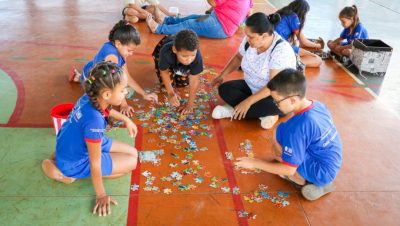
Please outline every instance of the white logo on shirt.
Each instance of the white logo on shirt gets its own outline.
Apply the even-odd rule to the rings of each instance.
[[[287,155],[292,156],[293,151],[292,150],[292,149],[286,146],[284,148],[284,153]]]
[[[104,133],[105,131],[105,129],[90,129],[91,132],[96,133],[96,132],[99,133]]]

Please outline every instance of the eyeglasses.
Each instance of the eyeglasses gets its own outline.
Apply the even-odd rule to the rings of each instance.
[[[279,104],[283,101],[287,99],[292,97],[299,96],[300,98],[300,95],[290,95],[292,96],[288,96],[278,101],[273,100],[274,104],[278,107],[279,107]]]

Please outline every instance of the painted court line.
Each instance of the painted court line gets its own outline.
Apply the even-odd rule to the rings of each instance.
[[[0,68],[11,78],[15,85],[17,90],[17,98],[15,107],[13,112],[7,124],[16,124],[22,112],[24,104],[25,104],[25,91],[24,87],[23,82],[16,73],[1,63],[0,64]]]
[[[213,119],[213,123],[215,131],[216,136],[218,141],[219,148],[221,155],[226,174],[228,178],[229,185],[232,191],[234,187],[238,187],[236,179],[234,174],[233,167],[231,161],[226,158],[225,153],[228,150],[226,144],[222,129],[221,128],[220,124],[220,120]],[[240,195],[233,194],[233,192],[231,192],[235,210],[235,214],[238,220],[240,226],[247,226],[248,224],[247,218],[243,217],[239,217],[238,213],[240,210],[244,210],[244,206]],[[211,109],[213,109],[214,105],[210,104]]]
[[[139,193],[140,189],[135,190],[137,191],[132,191],[129,186],[130,191],[128,203],[128,211],[127,222],[127,226],[135,226],[137,225],[138,217],[139,197]],[[137,161],[137,166],[135,170],[132,172],[131,177],[131,181],[130,185],[136,184],[139,185],[140,181],[140,166],[139,157]],[[143,136],[143,128],[140,126],[138,126],[138,133],[135,139],[135,146],[138,151],[142,150]]]

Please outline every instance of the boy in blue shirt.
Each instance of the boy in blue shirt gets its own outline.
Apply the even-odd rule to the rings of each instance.
[[[310,100],[305,97],[306,89],[306,81],[304,76],[301,72],[291,69],[285,69],[279,73],[269,82],[267,86],[271,91],[271,95],[279,109],[286,114],[295,113],[288,121],[280,123],[274,134],[274,139],[272,147],[276,154],[276,159],[280,162],[267,162],[259,159],[249,158],[239,158],[235,164],[240,168],[253,169],[259,169],[276,174],[298,185],[302,186],[301,191],[303,196],[309,200],[315,200],[328,193],[334,190],[333,180],[336,178],[342,163],[342,147],[339,135],[333,122],[331,115],[326,107],[321,102]]]

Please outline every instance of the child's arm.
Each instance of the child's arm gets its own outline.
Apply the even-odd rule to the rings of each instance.
[[[137,133],[137,127],[128,117],[113,109],[112,109],[108,115],[116,119],[124,122],[128,131],[129,136],[131,137],[135,137]]]
[[[190,76],[189,83],[189,97],[187,105],[182,109],[181,114],[185,115],[188,114],[193,113],[194,102],[196,97],[196,93],[200,83],[199,75],[188,75]]]
[[[280,175],[292,176],[296,173],[297,169],[297,167],[289,166],[282,163],[272,162],[267,162],[263,160],[254,158],[244,157],[242,157],[237,159],[239,161],[235,162],[235,165],[241,168],[252,170],[259,169],[264,171],[267,172]]]
[[[298,32],[296,35],[297,37],[300,42],[301,46],[308,47],[308,48],[321,49],[322,47],[320,43],[316,43],[311,41],[305,37],[305,36],[302,32]]]
[[[164,85],[167,91],[168,99],[172,106],[179,107],[180,103],[179,101],[180,97],[176,94],[172,86],[172,81],[171,83],[170,75],[168,70],[160,70],[160,75],[162,79]]]
[[[241,65],[242,57],[242,56],[238,51],[230,60],[226,66],[225,66],[220,75],[214,78],[212,82],[212,84],[213,86],[221,84],[225,75],[229,74],[235,70],[239,69],[237,68]]]
[[[126,63],[123,67],[123,69],[127,75],[128,85],[129,86],[142,96],[145,100],[153,101],[157,102],[158,100],[158,96],[154,93],[146,93],[138,83],[131,77],[127,68],[127,67]]]
[[[98,213],[99,216],[105,216],[111,213],[111,203],[117,204],[115,200],[106,194],[104,186],[102,177],[101,158],[101,142],[94,143],[86,141],[86,145],[87,145],[90,163],[90,168],[92,181],[96,196],[96,203],[93,210],[93,214]]]

